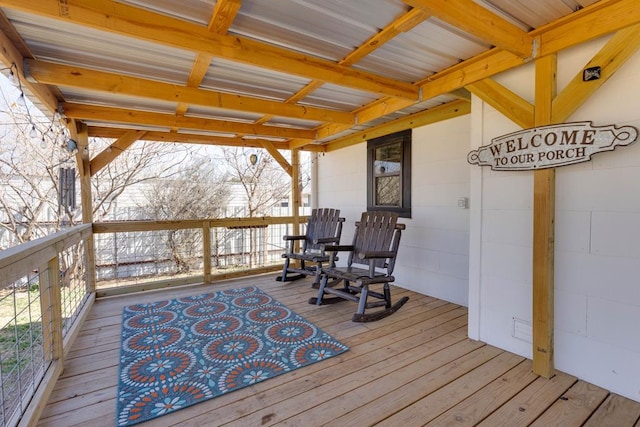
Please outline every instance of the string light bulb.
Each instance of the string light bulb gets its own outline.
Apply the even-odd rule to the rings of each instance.
[[[16,104],[21,107],[26,107],[26,98],[23,92],[22,91],[16,100]]]
[[[39,136],[39,134],[37,130],[35,125],[32,125],[32,126],[29,133],[29,137],[33,140],[37,140]]]
[[[15,87],[19,86],[18,85],[18,81],[15,74],[14,75],[13,69],[10,69],[8,79],[9,83]]]

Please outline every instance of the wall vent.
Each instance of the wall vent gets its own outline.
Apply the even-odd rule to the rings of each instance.
[[[529,343],[532,343],[532,323],[515,317],[513,317],[511,332],[512,337],[516,338]]]

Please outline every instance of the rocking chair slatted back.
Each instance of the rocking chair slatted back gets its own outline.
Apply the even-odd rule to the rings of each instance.
[[[303,252],[312,251],[321,251],[325,243],[324,240],[325,238],[340,236],[343,220],[340,219],[340,209],[325,208],[323,209],[314,209],[308,221],[307,226],[306,237],[304,241],[302,250]]]
[[[283,282],[296,280],[311,275],[315,276],[314,284],[318,286],[320,279],[320,273],[323,262],[329,261],[329,256],[324,251],[324,246],[328,244],[339,245],[344,218],[340,218],[340,210],[331,208],[313,209],[308,221],[305,235],[286,235],[282,237],[286,242],[286,252],[281,256],[285,259],[282,272],[276,279]],[[301,242],[299,250],[295,250],[297,242]]]
[[[387,268],[387,274],[391,275],[395,261],[395,256],[399,245],[400,235],[399,231],[404,229],[404,224],[397,224],[398,214],[390,212],[373,212],[364,212],[360,221],[356,223],[356,231],[353,242],[354,250],[350,254],[348,261],[349,266],[356,264],[370,265],[369,259],[363,259],[363,254],[367,253],[384,252],[392,252],[392,258],[380,258],[375,260],[374,264],[375,268]]]

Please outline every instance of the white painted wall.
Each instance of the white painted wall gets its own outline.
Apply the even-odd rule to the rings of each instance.
[[[461,117],[413,130],[412,139],[412,219],[400,218],[408,226],[402,236],[399,257],[394,273],[397,285],[466,306],[468,299],[469,245],[469,209],[461,209],[457,207],[458,198],[469,197],[470,166],[466,162],[469,145],[470,132],[469,117]],[[348,244],[352,240],[355,222],[366,209],[366,144],[360,144],[348,148],[328,153],[318,158],[319,170],[318,206],[339,208],[346,220],[342,236],[342,243]]]
[[[640,141],[630,146],[595,155],[591,162],[558,168],[556,188],[555,321],[555,365],[561,370],[640,402],[640,221]],[[532,172],[493,172],[485,167],[471,172],[471,200],[470,321],[469,336],[528,357],[532,355],[531,340],[527,335],[532,315],[531,279],[532,273]],[[640,54],[637,53],[593,96],[568,121],[592,120],[595,125],[632,125],[640,129]],[[488,144],[492,138],[517,130],[517,126],[475,97],[472,106],[472,147]],[[560,91],[607,41],[598,40],[561,53],[558,58],[558,82]],[[526,66],[500,76],[498,81],[532,102],[533,67]],[[517,330],[514,337],[514,319],[520,319]]]

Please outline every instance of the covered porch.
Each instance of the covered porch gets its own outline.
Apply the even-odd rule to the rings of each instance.
[[[6,381],[2,425],[113,425],[121,307],[129,304],[251,284],[257,285],[352,348],[343,355],[152,421],[153,425],[263,424],[316,425],[427,425],[640,425],[637,378],[640,347],[632,335],[640,313],[636,279],[638,275],[640,203],[635,196],[640,172],[640,146],[629,147],[629,157],[613,152],[607,160],[562,168],[556,198],[556,168],[502,174],[469,166],[466,153],[498,135],[520,129],[578,120],[637,125],[640,13],[635,0],[544,0],[535,12],[519,0],[361,0],[352,2],[231,0],[174,2],[145,0],[0,0],[0,59],[34,105],[69,128],[67,142],[75,144],[83,224],[0,253],[4,297],[27,286],[42,314],[16,342],[30,341],[28,365],[9,368],[30,378]],[[313,205],[341,208],[349,226],[369,207],[370,150],[365,142],[404,131],[412,136],[412,158],[403,166],[414,186],[414,204],[400,250],[395,296],[410,295],[410,302],[390,318],[367,324],[352,324],[353,305],[347,302],[327,307],[311,307],[309,280],[286,284],[273,281],[281,264],[272,262],[233,272],[213,272],[212,234],[216,228],[269,230],[270,237],[286,234],[277,224],[301,231],[305,220],[300,201],[300,152],[313,152]],[[291,216],[278,218],[238,218],[99,223],[94,220],[92,186],[106,167],[138,141],[243,147],[267,152],[291,179]],[[166,230],[195,229],[202,243],[197,275],[168,280],[150,274],[124,286],[99,287],[96,255],[101,236]],[[70,261],[77,262],[77,277],[67,277]],[[106,138],[110,145],[98,148],[91,138]],[[144,245],[139,241],[128,251],[136,256]],[[578,378],[592,378],[598,387]]]
[[[309,279],[283,284],[274,280],[275,273],[222,281],[214,284],[193,283],[179,288],[99,299],[95,302],[65,360],[65,368],[43,410],[37,426],[112,426],[115,415],[122,306],[245,286],[257,286],[350,347],[346,353],[153,420],[142,425],[165,426],[239,425],[343,426],[352,425],[432,425],[481,426],[521,425],[594,426],[636,426],[640,416],[640,404],[559,371],[549,380],[533,374],[531,360],[467,338],[467,308],[452,303],[398,288],[394,289],[394,295],[411,297],[409,303],[394,315],[380,321],[365,324],[350,322],[355,305],[349,302],[319,307],[307,304],[307,300],[316,294]]]

